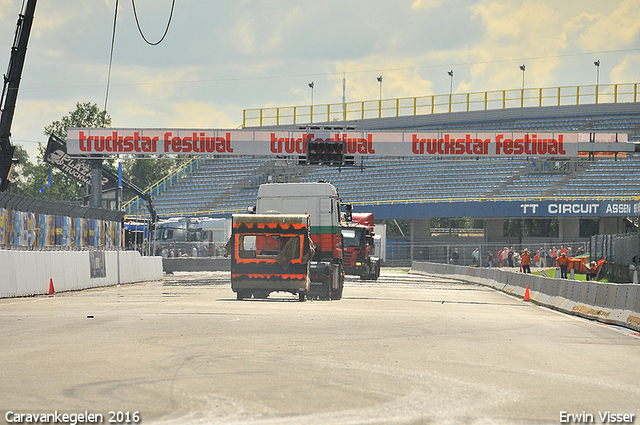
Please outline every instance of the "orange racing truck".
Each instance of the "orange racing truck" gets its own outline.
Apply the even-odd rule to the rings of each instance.
[[[310,238],[313,242],[314,254],[309,264],[309,289],[306,296],[311,299],[316,298],[324,300],[337,300],[342,298],[344,280],[342,235],[341,226],[340,202],[337,190],[333,185],[323,182],[317,183],[274,183],[261,185],[258,192],[256,208],[256,216],[276,214],[299,214],[308,215],[310,221],[309,232]]]
[[[351,213],[351,205],[347,205],[347,212],[346,219],[342,224],[342,230],[344,249],[344,257],[343,261],[345,274],[360,276],[361,279],[373,280],[377,280],[380,274],[380,262],[378,258],[374,256],[375,249],[374,242],[374,217],[372,213]]]
[[[267,298],[271,292],[282,291],[298,295],[300,301],[304,301],[309,291],[309,262],[314,253],[309,234],[309,216],[300,214],[233,214],[232,219],[232,236],[226,248],[231,252],[231,285],[239,300],[246,298]]]

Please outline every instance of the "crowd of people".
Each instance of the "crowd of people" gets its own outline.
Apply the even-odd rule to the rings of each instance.
[[[520,253],[513,249],[506,246],[502,249],[494,256],[493,252],[489,251],[486,258],[485,267],[515,267],[519,268],[523,266],[534,266],[539,268],[550,267],[555,267],[558,263],[558,259],[564,255],[566,258],[580,256],[584,254],[584,248],[580,247],[575,251],[569,246],[560,245],[560,248],[552,247],[554,248],[546,250],[543,248],[539,249],[533,254],[526,248]],[[479,250],[476,248],[472,254],[472,261],[474,265],[479,264]]]
[[[174,249],[174,245],[162,246],[157,245],[155,251],[155,256],[161,256],[164,258],[173,258],[196,257],[215,257],[223,255],[223,247],[216,247],[214,243],[208,245],[191,246],[179,247]]]
[[[579,257],[585,253],[584,248],[581,246],[574,251],[571,246],[560,245],[560,248],[555,247],[548,249],[541,248],[532,253],[526,247],[520,252],[506,246],[498,251],[495,257],[492,251],[487,252],[486,259],[483,267],[518,268],[524,273],[531,273],[531,267],[543,268],[556,267],[560,269],[560,277],[566,279],[571,261],[570,258],[575,257]],[[585,266],[587,280],[595,279],[598,273],[599,266],[594,261]],[[471,261],[472,265],[477,267],[482,265],[480,250],[477,248],[471,253]],[[450,263],[454,264],[458,264],[459,260],[459,254],[456,248],[450,256]]]

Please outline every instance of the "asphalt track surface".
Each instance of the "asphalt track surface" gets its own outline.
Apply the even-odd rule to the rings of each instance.
[[[593,415],[593,423],[602,423],[598,414],[634,415],[632,423],[640,423],[640,336],[635,332],[562,314],[484,287],[446,279],[408,274],[400,270],[385,270],[377,283],[348,278],[342,301],[299,301],[289,294],[277,294],[266,300],[235,301],[227,273],[180,273],[165,280],[46,296],[0,300],[0,423],[15,423],[18,414],[87,413],[104,415],[102,423],[108,423],[113,413],[138,414],[142,424],[559,424],[571,414]]]

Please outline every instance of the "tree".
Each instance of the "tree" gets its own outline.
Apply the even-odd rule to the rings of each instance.
[[[43,161],[44,153],[45,149],[44,145],[40,145],[38,159],[35,165],[27,160],[21,165],[16,183],[12,190],[15,193],[33,198],[76,203],[81,201],[81,188],[77,181],[72,177],[62,172],[57,170]],[[51,180],[49,186],[43,186],[48,178],[49,172],[51,170]]]
[[[184,161],[178,161],[171,159],[162,159],[155,155],[151,157],[136,157],[123,161],[123,177],[141,189],[144,190],[166,176],[177,168]],[[134,193],[125,194],[125,199],[130,199],[134,197]]]
[[[12,189],[12,192],[35,198],[68,202],[81,202],[81,185],[76,179],[54,168],[44,161],[44,153],[46,149],[44,145],[40,145],[36,164],[31,163],[23,149],[16,149],[21,162],[17,169],[13,179],[16,183]],[[78,102],[75,109],[61,119],[44,128],[44,134],[49,135],[53,134],[66,141],[66,132],[68,127],[105,127],[111,125],[111,118],[106,111],[101,111],[97,104],[85,103]],[[51,186],[42,187],[49,174],[51,170]]]
[[[505,237],[516,237],[520,238],[525,237],[558,237],[559,231],[559,223],[558,219],[505,219],[504,222],[503,232]]]
[[[101,111],[97,104],[92,104],[88,102],[84,103],[77,102],[75,111],[69,111],[69,115],[62,117],[62,119],[54,122],[50,125],[45,127],[44,134],[49,135],[54,134],[63,140],[66,140],[66,133],[68,128],[73,127],[110,127],[112,120],[107,111]]]
[[[34,171],[33,169],[34,165],[30,162],[28,152],[21,146],[16,144],[13,157],[17,159],[18,163],[12,167],[12,177],[11,192],[14,193],[26,196],[25,189],[31,179],[26,177],[32,176]]]

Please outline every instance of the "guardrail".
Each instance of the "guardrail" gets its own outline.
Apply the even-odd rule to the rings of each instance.
[[[435,275],[446,275],[453,278],[491,287],[511,295],[523,297],[528,287],[531,301],[566,313],[606,323],[625,327],[636,330],[640,330],[640,284],[625,284],[603,283],[595,281],[586,282],[563,279],[554,279],[528,274],[509,272],[494,268],[489,269],[419,262],[413,262],[411,271]]]
[[[442,113],[527,107],[558,106],[588,104],[634,102],[638,102],[638,83],[611,84],[496,90],[489,91],[396,98],[328,104],[244,109],[243,114],[243,127],[272,125],[309,124],[316,122],[345,121],[359,119],[408,116]]]

